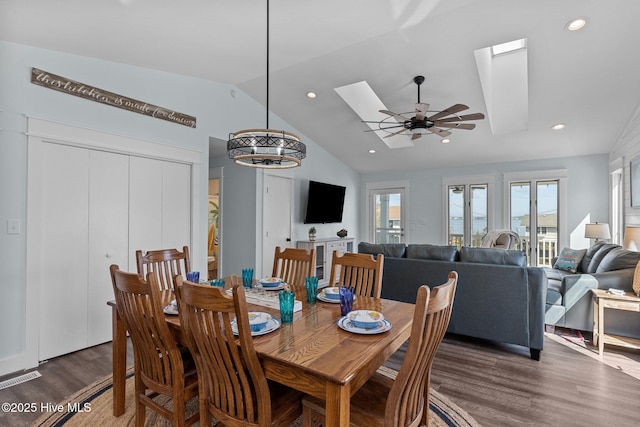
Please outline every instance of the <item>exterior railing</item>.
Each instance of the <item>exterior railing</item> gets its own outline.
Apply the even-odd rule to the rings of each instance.
[[[546,233],[548,234],[540,234],[538,237],[538,246],[536,252],[537,266],[552,266],[552,259],[558,255],[557,242],[557,238],[555,234]],[[514,249],[525,251],[529,265],[531,265],[531,260],[530,241],[528,236],[521,237],[518,245]],[[452,234],[449,238],[449,245],[456,246],[459,250],[464,243],[462,234]],[[472,240],[472,247],[480,247],[482,236],[474,236]]]

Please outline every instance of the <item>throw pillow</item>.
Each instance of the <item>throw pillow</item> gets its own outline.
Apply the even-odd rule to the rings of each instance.
[[[580,263],[586,252],[586,249],[578,250],[573,249],[569,248],[563,248],[555,263],[553,267],[557,269],[571,271],[569,272],[575,273]]]

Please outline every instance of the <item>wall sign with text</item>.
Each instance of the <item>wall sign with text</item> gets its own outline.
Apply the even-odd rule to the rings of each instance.
[[[184,114],[168,109],[117,94],[84,84],[40,70],[36,68],[32,68],[31,79],[31,83],[44,87],[93,101],[123,109],[156,118],[182,125],[194,128],[196,127],[196,117]]]

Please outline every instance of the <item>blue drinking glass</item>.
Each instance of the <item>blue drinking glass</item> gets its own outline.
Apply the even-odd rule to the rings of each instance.
[[[318,289],[318,277],[312,276],[314,277],[306,277],[305,282],[307,301],[308,303],[312,304],[316,302]]]
[[[293,321],[293,315],[295,300],[295,292],[291,290],[280,290],[279,293],[279,299],[280,311],[281,319],[282,323],[289,323]]]
[[[347,287],[343,286],[339,288],[340,297],[340,301],[341,315],[346,316],[352,309],[353,305],[354,287]]]
[[[199,283],[199,277],[200,273],[197,271],[190,271],[192,272],[187,272],[186,277],[187,277],[187,281],[194,283]]]
[[[242,276],[243,286],[246,288],[252,288],[253,280],[253,269],[251,268],[244,268],[246,269],[242,269]]]

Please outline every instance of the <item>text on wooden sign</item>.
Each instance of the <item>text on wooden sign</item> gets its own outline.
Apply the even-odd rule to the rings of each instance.
[[[36,68],[32,68],[31,81],[34,84],[104,104],[160,119],[186,126],[196,128],[196,117],[184,114],[168,109],[117,94],[84,84],[40,70]]]

